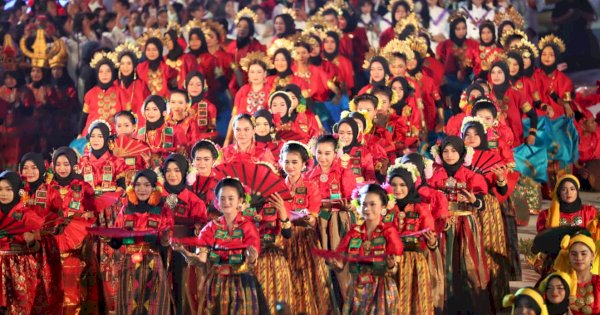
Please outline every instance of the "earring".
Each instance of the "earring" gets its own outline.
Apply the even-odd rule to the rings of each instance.
[[[305,167],[304,165],[301,171],[302,172],[306,172],[307,168],[306,164]]]
[[[384,208],[381,213],[383,215],[381,216],[386,216],[387,214],[387,209]]]

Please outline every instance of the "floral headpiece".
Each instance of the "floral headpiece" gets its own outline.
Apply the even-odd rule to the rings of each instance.
[[[410,47],[410,43],[407,41],[402,41],[398,39],[393,39],[384,47],[382,53],[386,55],[392,56],[394,54],[401,54],[405,56],[407,60],[411,60],[415,58],[414,52]]]
[[[528,40],[524,38],[520,40],[516,46],[516,48],[522,51],[522,56],[529,58],[532,58],[531,54],[533,54],[533,58],[538,58],[539,54],[539,51],[535,45]]]
[[[426,40],[420,37],[416,36],[412,37],[409,37],[407,41],[410,48],[422,58],[423,58],[427,57],[428,53],[428,46]]]
[[[102,62],[107,61],[109,62],[112,68],[116,68],[116,66],[118,62],[116,54],[117,53],[111,52],[100,51],[95,53],[90,63],[90,67],[95,68]]]
[[[97,119],[93,121],[92,121],[89,126],[87,132],[89,134],[91,134],[92,130],[92,127],[98,123],[100,123],[104,124],[108,128],[109,134],[109,135],[112,134],[112,129],[109,123],[106,121],[102,119]]]
[[[127,42],[120,45],[115,48],[116,60],[116,65],[117,69],[119,67],[121,58],[126,54],[129,53],[133,54],[138,60],[142,57],[142,53],[140,49],[135,45],[130,42]]]
[[[258,19],[257,14],[248,7],[245,7],[237,13],[235,18],[234,23],[237,25],[239,23],[240,19],[246,17],[246,18],[250,18],[254,23],[257,23]]]
[[[259,61],[265,64],[267,68],[267,70],[273,68],[273,65],[271,59],[264,54],[265,53],[259,51],[255,51],[255,52],[248,53],[245,57],[240,60],[240,67],[246,72],[248,72],[249,68],[250,65],[255,61]]]
[[[166,41],[165,38],[161,32],[161,30],[157,28],[151,28],[146,31],[143,35],[136,40],[136,42],[138,46],[143,48],[146,44],[148,40],[152,38],[156,38],[160,40],[163,45],[166,45]],[[162,55],[162,52],[158,52],[161,53]]]
[[[209,30],[210,30],[214,31],[218,36],[220,42],[224,40],[226,36],[226,33],[224,27],[219,23],[215,22],[211,20],[207,20],[202,23],[202,27],[204,34],[205,32],[205,36],[207,35]]]
[[[483,119],[477,116],[467,116],[463,119],[460,130],[463,134],[465,130],[464,129],[467,124],[475,122],[480,124],[483,126],[484,132],[488,133],[487,132],[488,127],[483,120]]]
[[[558,37],[553,34],[548,34],[550,35],[545,36],[538,42],[538,46],[541,52],[545,47],[550,46],[557,48],[560,53],[564,53],[566,51],[566,47],[564,41]]]
[[[421,24],[417,16],[414,12],[411,12],[404,18],[398,21],[394,29],[395,34],[402,34],[406,28],[410,25],[414,28],[412,36],[416,36],[418,31]]]
[[[442,161],[440,149],[441,149],[439,144],[435,144],[437,145],[432,146],[430,152],[436,164],[441,165],[443,165],[443,161]],[[473,148],[469,146],[465,146],[466,154],[465,152],[465,157],[463,163],[464,166],[470,166],[472,162],[472,159],[474,154],[474,150]]]
[[[279,38],[274,41],[269,47],[267,51],[267,56],[268,54],[269,58],[274,59],[275,55],[278,50],[283,49],[287,50],[289,52],[293,59],[295,59],[296,53],[295,54],[294,44],[291,40],[283,38]]]
[[[495,14],[494,19],[494,24],[498,27],[505,21],[510,21],[519,29],[523,29],[524,24],[524,20],[522,15],[517,11],[513,5],[509,5],[503,12],[499,12]]]
[[[509,30],[505,32],[504,33],[500,39],[500,44],[504,47],[509,37],[514,37],[516,36],[521,38],[522,39],[528,39],[528,37],[526,33],[519,29],[512,29],[514,30]]]

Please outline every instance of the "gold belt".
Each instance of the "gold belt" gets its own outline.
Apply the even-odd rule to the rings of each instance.
[[[146,244],[135,244],[133,245],[126,245],[126,253],[129,254],[140,253],[138,252],[145,253],[154,253],[152,254],[158,253],[157,249],[154,246]]]

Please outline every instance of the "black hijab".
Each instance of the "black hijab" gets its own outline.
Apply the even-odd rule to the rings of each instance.
[[[134,188],[138,180],[142,177],[146,178],[154,189],[157,185],[157,176],[155,172],[149,169],[145,169],[140,171],[135,174],[132,183],[132,185]],[[148,200],[144,201],[139,200],[138,204],[136,205],[129,201],[127,207],[129,211],[140,213],[144,213],[149,211],[151,207],[148,203]]]
[[[34,194],[44,181],[46,172],[45,161],[41,153],[29,152],[24,155],[21,159],[19,165],[19,171],[22,175],[24,165],[27,161],[31,161],[36,167],[39,171],[39,177],[36,181],[32,183],[28,183],[29,187],[29,195]]]
[[[293,74],[292,69],[291,71],[292,65],[292,59],[291,54],[288,50],[284,48],[279,48],[274,54],[274,59],[279,54],[283,54],[284,58],[286,59],[287,67],[283,72],[280,72],[276,70],[276,73],[279,78],[285,78]]]
[[[146,129],[147,131],[159,129],[165,122],[163,113],[167,111],[167,104],[164,98],[160,96],[156,95],[149,95],[144,102],[142,107],[142,111],[144,111],[146,106],[151,102],[155,104],[158,108],[161,113],[160,119],[155,122],[146,121]]]
[[[327,53],[327,52],[323,50],[323,55],[327,60],[331,61],[336,58],[339,54],[340,39],[338,33],[333,31],[327,31],[325,36],[333,38],[336,44],[336,47],[333,53]]]
[[[556,304],[552,303],[547,299],[545,301],[548,311],[548,315],[559,315],[566,314],[569,309],[569,304],[570,288],[568,283],[561,276],[557,275],[553,275],[548,278],[547,283],[556,278],[560,280],[562,284],[565,289],[565,297],[561,303]],[[545,292],[540,292],[543,294]]]
[[[462,138],[464,139],[466,136],[467,131],[470,129],[474,129],[479,137],[480,139],[480,144],[478,147],[474,147],[473,149],[480,150],[489,150],[487,136],[484,126],[479,122],[477,121],[472,121],[465,124],[462,131]]]
[[[372,81],[371,83],[373,86],[380,85],[386,85],[385,78],[387,76],[389,77],[391,74],[390,67],[389,69],[389,64],[386,58],[382,56],[376,56],[371,59],[369,66],[370,65],[371,65],[375,62],[377,62],[381,64],[384,70],[385,75],[383,80],[379,82]]]
[[[480,41],[480,45],[488,47],[494,45],[496,42],[496,38],[495,27],[494,23],[488,20],[485,20],[480,24],[479,29]],[[485,29],[485,28],[489,29],[491,31],[492,35],[492,40],[488,43],[484,43],[481,39],[481,34],[483,29]]]
[[[405,164],[409,163],[415,165],[418,171],[419,171],[419,175],[422,180],[420,185],[417,189],[427,184],[425,178],[425,164],[422,156],[417,153],[409,153],[411,154],[404,155],[401,159],[401,164]]]
[[[103,147],[98,150],[94,150],[90,145],[90,151],[96,158],[100,158],[109,149],[108,144],[110,136],[110,132],[109,127],[106,123],[98,121],[97,121],[90,126],[89,131],[86,137],[89,141],[91,134],[95,129],[99,129],[102,135],[104,140]]]
[[[406,78],[398,76],[399,77],[395,77],[390,83],[389,86],[391,87],[395,82],[399,82],[402,86],[403,91],[403,95],[402,98],[400,98],[398,102],[394,104],[392,104],[392,107],[397,115],[401,115],[402,111],[406,104],[407,97],[411,94],[412,94],[412,89],[409,84]]]
[[[443,167],[446,171],[449,176],[454,176],[458,170],[463,164],[465,157],[466,153],[466,149],[464,143],[462,139],[456,136],[447,136],[441,143],[439,151],[440,157],[442,161]],[[452,146],[458,153],[460,157],[456,163],[452,165],[448,164],[444,161],[442,156],[444,149],[448,146]]]
[[[114,81],[114,66],[112,62],[106,58],[104,58],[100,61],[99,61],[95,68],[96,72],[96,81],[98,82],[95,84],[103,90],[106,90],[112,86]],[[99,80],[98,73],[99,75],[99,70],[102,65],[108,65],[111,70],[111,78],[108,83],[103,83]]]
[[[489,99],[485,97],[480,97],[475,100],[471,113],[472,116],[475,117],[478,111],[483,110],[489,110],[492,114],[494,118],[496,118],[498,113],[495,104]]]
[[[353,137],[352,142],[348,145],[344,146],[342,149],[345,154],[349,154],[351,152],[352,148],[357,146],[359,145],[358,138],[359,132],[359,128],[357,123],[354,119],[350,117],[348,117],[341,119],[334,127],[334,132],[338,134],[339,128],[342,124],[348,124],[350,127],[352,131]]]
[[[130,86],[133,82],[135,78],[135,73],[138,61],[137,58],[134,53],[130,51],[126,51],[120,56],[119,61],[121,61],[123,57],[127,56],[132,60],[133,70],[131,74],[126,76],[122,74],[119,71],[119,80],[122,85],[126,88]]]
[[[552,44],[549,44],[540,49],[540,60],[541,60],[542,51],[547,47],[551,47],[554,53],[555,57],[555,61],[552,65],[548,66],[545,65],[540,61],[540,68],[548,75],[552,73],[553,71],[557,69],[557,66],[560,55],[560,51],[558,47],[557,46]]]
[[[239,35],[236,38],[236,46],[238,50],[243,48],[250,44],[252,38],[253,38],[255,31],[254,21],[250,17],[244,16],[239,19],[238,23],[242,21],[246,21],[248,24],[249,29],[248,34],[248,36],[244,38],[240,38]]]
[[[319,55],[316,56],[312,57],[314,56],[309,57],[309,64],[315,65],[316,66],[320,66],[322,62],[322,57]],[[312,34],[309,36],[312,38],[318,43],[319,47],[322,47],[322,43],[321,38]]]
[[[149,68],[153,71],[156,71],[159,67],[162,60],[163,46],[162,41],[158,38],[154,37],[150,37],[147,41],[145,45],[145,51],[148,46],[148,45],[152,44],[156,47],[158,52],[158,56],[156,59],[152,60],[148,59],[146,55],[146,58],[149,64]]]
[[[557,191],[559,202],[560,208],[560,212],[565,213],[573,213],[579,211],[582,207],[582,202],[580,197],[580,193],[578,185],[573,179],[569,178],[564,178],[564,179],[559,182],[561,183],[558,183],[558,187]],[[577,191],[577,199],[574,201],[570,203],[565,202],[561,199],[560,194],[560,190],[566,181],[571,183],[576,187]]]
[[[413,180],[411,173],[407,170],[401,167],[398,167],[392,171],[388,177],[388,181],[391,185],[393,178],[398,177],[402,179],[405,183],[408,188],[408,194],[402,199],[396,199],[396,203],[401,211],[404,211],[407,205],[410,204],[420,203],[421,201],[420,196]]]
[[[190,96],[192,104],[198,103],[199,102],[203,100],[206,92],[204,87],[206,82],[204,76],[201,72],[197,71],[192,71],[187,74],[186,78],[185,83],[186,90],[188,90],[188,85],[192,78],[196,77],[199,78],[202,83],[203,89],[202,87],[202,92],[198,95],[194,96]],[[188,93],[189,95],[189,90]]]
[[[165,179],[164,186],[167,192],[173,194],[178,194],[186,188],[186,177],[189,168],[189,164],[185,157],[181,154],[173,153],[168,156],[163,163],[162,168],[162,172]],[[174,186],[169,184],[166,178],[167,174],[167,169],[170,162],[172,162],[176,164],[181,172],[182,175],[182,179],[180,183]]]
[[[60,177],[56,171],[54,171],[54,178],[58,184],[62,187],[69,185],[72,181],[74,179],[81,177],[80,175],[76,174],[75,169],[78,163],[78,157],[76,152],[72,148],[64,146],[57,149],[54,153],[52,158],[53,166],[55,167],[58,157],[65,156],[69,162],[71,167],[71,171],[67,177]]]
[[[9,182],[9,184],[12,188],[13,194],[14,196],[13,201],[8,204],[0,204],[0,209],[5,215],[9,213],[15,205],[19,203],[21,198],[20,197],[19,192],[22,187],[22,182],[20,176],[16,173],[12,171],[6,170],[0,173],[0,181],[5,180]]]
[[[497,29],[498,31],[498,37],[497,42],[498,40],[498,45],[501,47],[500,39],[503,37],[504,29],[506,26],[510,25],[514,29],[516,28],[514,23],[513,22],[509,20],[504,20],[506,21],[501,22]]]
[[[268,110],[264,109],[260,109],[255,112],[254,117],[254,118],[258,118],[261,117],[267,120],[269,124],[271,130],[274,127],[273,116]],[[259,134],[255,134],[255,140],[258,142],[264,143],[268,143],[272,141],[272,138],[270,132],[269,134],[262,136],[257,135]]]
[[[513,83],[513,84],[522,77],[523,77],[524,69],[524,64],[522,56],[519,52],[514,51],[510,51],[507,53],[507,57],[510,58],[515,59],[519,67],[519,71],[518,72],[515,76],[511,76],[509,72],[509,74],[511,83]]]
[[[169,36],[170,39],[173,43],[173,49],[168,52],[167,54],[167,58],[174,61],[176,60],[183,55],[184,52],[183,49],[179,43],[179,37],[177,33],[177,31],[173,30],[168,30],[165,35]]]
[[[456,28],[459,23],[465,23],[466,26],[466,20],[464,17],[460,17],[455,19],[450,23],[449,29],[450,27],[450,40],[457,45],[457,46],[462,47],[466,39],[466,35],[464,38],[457,38],[456,34]]]
[[[286,114],[282,117],[280,117],[282,125],[283,124],[285,124],[289,122],[294,120],[296,115],[295,111],[290,116],[290,110],[292,106],[292,102],[290,97],[288,93],[284,91],[278,91],[273,93],[270,97],[269,104],[269,108],[271,107],[271,103],[274,98],[277,97],[282,97],[284,100],[286,104]]]
[[[495,95],[498,100],[502,100],[504,98],[505,94],[510,87],[510,74],[509,72],[507,63],[504,61],[495,61],[490,68],[490,73],[492,72],[493,68],[497,67],[501,69],[505,75],[505,79],[503,83],[499,85],[494,85],[492,82],[492,89]]]
[[[204,53],[208,52],[208,49],[204,33],[200,28],[192,28],[189,33],[189,37],[190,39],[192,35],[196,35],[199,39],[201,43],[201,47],[197,49],[192,49],[190,46],[189,49],[190,53],[196,57],[197,57]]]

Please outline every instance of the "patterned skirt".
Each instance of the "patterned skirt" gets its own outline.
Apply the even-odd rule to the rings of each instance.
[[[510,274],[510,281],[521,281],[522,277],[521,263],[519,251],[519,245],[517,225],[517,221],[515,215],[515,207],[511,196],[499,204],[501,209],[504,222],[506,242],[507,244],[507,256],[509,260]]]
[[[224,315],[234,314],[241,315],[269,314],[264,297],[261,287],[253,273],[247,273],[227,275],[221,275],[213,269],[207,277],[204,293],[201,303],[199,314]]]
[[[125,248],[114,249],[105,242],[103,241],[99,241],[100,245],[100,258],[99,262],[100,272],[100,278],[102,282],[103,296],[106,311],[112,312],[116,311],[117,298],[119,287],[119,279],[124,256],[123,249]]]
[[[486,262],[490,275],[490,281],[489,286],[496,310],[502,308],[502,300],[505,295],[509,293],[509,281],[510,263],[507,254],[504,224],[500,207],[498,200],[493,194],[488,194],[484,196],[485,210],[478,212],[479,223],[482,228],[483,240],[486,256]]]
[[[310,253],[313,247],[320,248],[320,245],[317,233],[313,228],[300,226],[294,226],[291,239],[285,240],[284,253],[287,260],[290,264],[294,296],[294,303],[292,309],[299,313],[305,313],[309,315],[320,314],[329,314],[333,312],[332,295],[331,296],[332,285],[329,271],[323,258],[315,257]]]
[[[96,253],[93,248],[94,244],[90,238],[85,238],[82,248],[61,253],[62,269],[62,280],[64,291],[64,296],[62,306],[62,314],[99,314],[98,306],[99,297],[98,286],[98,279],[97,275],[98,269],[98,264],[96,258]]]
[[[442,251],[443,246],[442,243],[443,239],[439,237],[439,246],[434,250],[429,250],[425,258],[427,259],[428,267],[430,272],[431,292],[433,305],[435,314],[440,314],[443,310],[446,297],[445,286],[446,285],[445,262]]]
[[[398,295],[397,304],[399,314],[404,314],[408,315],[415,314],[429,315],[434,313],[434,308],[432,292],[431,276],[427,260],[423,252],[405,251],[399,258],[398,281]]]
[[[134,250],[136,246],[128,246],[123,260],[117,300],[117,314],[126,314],[153,315],[170,314],[171,305],[171,299],[168,276],[161,257],[157,251],[147,249],[139,251],[142,255],[140,263],[132,261],[132,256],[139,252]]]
[[[347,298],[344,303],[343,314],[354,314],[358,315],[365,314],[396,314],[398,311],[397,300],[398,302],[398,289],[395,280],[389,276],[373,276],[373,282],[369,283],[359,283],[359,279],[363,274],[352,274],[352,280],[348,288]]]
[[[45,290],[39,281],[39,264],[36,258],[36,254],[25,252],[21,254],[13,253],[0,253],[0,307],[5,308],[7,314],[31,314],[34,306],[38,301],[36,301],[36,295]]]
[[[320,215],[319,224],[322,248],[328,250],[335,250],[344,236],[353,224],[355,219],[353,213],[348,211],[334,211],[330,213],[330,217],[327,219]],[[339,286],[339,292],[345,300],[345,295],[347,291],[351,280],[347,266],[343,270],[334,272]]]
[[[486,289],[489,281],[489,273],[486,262],[482,232],[478,221],[474,214],[457,216],[453,215],[448,218],[449,228],[444,235],[445,239],[442,243],[446,262],[446,304],[443,311],[447,314],[466,314],[470,312],[476,314],[487,314],[491,312],[489,294]]]
[[[276,314],[276,303],[284,303],[291,307],[294,300],[294,293],[292,286],[290,267],[283,254],[282,250],[275,247],[268,247],[262,249],[255,268],[255,274],[261,286],[271,314]]]

